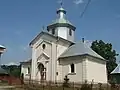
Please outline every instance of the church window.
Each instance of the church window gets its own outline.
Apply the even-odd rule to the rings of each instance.
[[[52,29],[52,33],[54,36],[55,32],[55,29]]]
[[[71,64],[71,73],[74,73],[75,72],[74,68],[75,70],[74,64]]]
[[[30,68],[28,66],[28,74],[30,74]]]
[[[72,29],[69,29],[69,35],[72,36]]]
[[[56,72],[56,75],[58,75],[58,72]]]
[[[44,45],[43,43],[42,48],[45,49],[46,47],[45,43]]]

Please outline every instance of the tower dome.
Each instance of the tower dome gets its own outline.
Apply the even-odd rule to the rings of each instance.
[[[67,13],[65,9],[61,6],[56,12],[58,17],[57,18],[57,19],[52,22],[52,23],[47,26],[47,29],[50,34],[61,37],[62,38],[66,39],[70,41],[74,41],[74,32],[76,28],[76,27],[71,24],[69,20],[67,20],[65,16],[66,16],[66,12]]]

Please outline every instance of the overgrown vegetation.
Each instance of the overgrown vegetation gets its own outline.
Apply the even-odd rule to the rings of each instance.
[[[20,65],[16,66],[18,65],[8,65],[10,66],[6,65],[2,65],[1,67],[7,71],[10,75],[16,77],[20,77],[21,69],[20,70]]]
[[[86,83],[88,82],[86,80],[85,83],[82,85],[80,90],[92,90],[92,85],[93,87],[92,83],[90,84]]]

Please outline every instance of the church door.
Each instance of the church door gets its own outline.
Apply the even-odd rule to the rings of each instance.
[[[41,79],[39,80],[43,81],[41,80],[46,80],[46,69],[42,63],[39,63],[38,66],[38,71],[39,69]]]

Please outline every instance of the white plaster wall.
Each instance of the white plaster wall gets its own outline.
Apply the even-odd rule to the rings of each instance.
[[[69,32],[69,27],[67,30],[67,37],[69,41],[74,41],[74,31],[72,29],[72,35],[70,37]]]
[[[94,82],[99,83],[107,83],[107,75],[106,66],[106,62],[104,61],[102,61],[98,59],[93,58],[89,58],[87,62],[87,80],[90,81],[94,80]]]
[[[69,78],[71,82],[82,82],[83,81],[83,77],[84,71],[83,73],[84,69],[83,64],[85,60],[85,58],[77,57],[74,58],[70,57],[72,58],[68,58],[66,59],[60,60],[60,64],[62,67],[62,80],[64,80],[65,75],[68,75],[68,79]],[[75,74],[73,75],[71,75],[70,70],[70,66],[73,62],[75,65]]]
[[[41,57],[41,59],[39,61],[44,64],[45,67],[47,71],[46,72],[46,80],[50,80],[51,76],[50,78],[51,69],[50,71],[51,63],[50,65],[51,61],[51,44],[46,42],[47,41],[44,41],[38,45],[36,49],[36,58],[38,59],[39,56],[43,53],[44,53],[49,56],[49,59],[47,59],[43,57]],[[43,51],[42,45],[45,44],[45,46],[46,46],[44,50]],[[38,72],[37,76],[40,80],[40,75]],[[45,63],[45,61],[48,61],[48,63]],[[37,67],[36,70],[38,71]],[[37,61],[36,60],[36,62],[37,62]]]
[[[48,43],[44,41],[40,43],[36,48],[36,57],[38,58],[43,52],[49,56],[51,56],[51,47],[50,43]],[[46,47],[45,48],[44,50],[42,47],[42,46],[44,43]]]
[[[51,80],[53,81],[57,80],[58,77],[56,76],[56,72],[59,71],[61,72],[61,77],[62,75],[62,70],[61,65],[59,68],[59,63],[57,62],[58,58],[69,46],[69,44],[67,43],[63,43],[62,41],[54,40],[54,38],[52,43],[51,38],[50,39],[48,35],[48,37],[46,36],[45,38],[44,34],[33,46],[32,51],[32,74],[31,76],[33,77],[31,78],[36,80],[40,78],[39,76],[40,76],[38,73],[37,64],[37,60],[38,58],[43,52],[49,56],[50,58],[49,57],[49,62],[45,65],[47,69],[46,74],[47,76],[46,80],[49,80],[47,81]],[[46,46],[46,47],[43,51],[42,46],[43,44],[47,45]],[[42,57],[41,59],[38,61],[41,61]],[[44,61],[43,59],[42,61]]]
[[[64,42],[59,42],[57,46],[57,58],[66,50],[67,50],[70,45],[68,44],[62,43]]]
[[[44,64],[44,65],[47,69],[46,74],[47,75],[46,78],[48,81],[50,78],[50,71],[51,73],[50,68],[50,64],[51,60],[50,60],[51,56],[51,45],[49,41],[48,43],[45,39],[44,41],[42,38],[39,40],[33,45],[32,50],[32,68],[31,75],[31,79],[36,80],[40,80],[40,73],[38,71],[38,67],[37,69],[38,65],[37,64],[39,56],[41,56],[42,53],[45,53],[48,57],[49,55],[49,60],[46,60],[44,57],[41,57],[39,61]],[[44,50],[43,51],[42,45],[45,44],[46,46]],[[45,61],[49,61],[48,63],[45,63]],[[44,60],[42,59],[44,58]]]
[[[36,64],[37,66],[36,61],[36,50],[34,46],[32,48],[32,57],[31,70],[31,78],[32,80],[36,80]]]
[[[58,32],[57,36],[58,34],[58,36],[70,41],[74,41],[74,31],[72,29],[72,35],[70,37],[69,33],[69,29],[71,28],[65,27],[57,27],[56,30]]]
[[[66,44],[62,42],[59,42],[57,46],[57,60],[61,54],[66,50],[68,49],[69,45],[70,44]],[[62,77],[62,66],[60,65],[58,59],[57,61],[57,71],[55,72],[58,72],[58,76],[57,74],[56,78],[58,81],[62,81],[63,80]]]
[[[58,27],[56,28],[58,32],[58,36],[63,38],[66,39],[67,39],[67,29],[69,28],[65,27]]]
[[[31,70],[31,65],[29,64],[22,64],[21,67],[21,75],[23,72],[24,76],[24,79],[30,79],[30,74],[28,74],[28,66]]]

